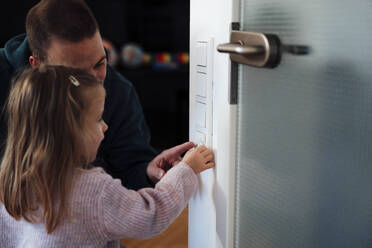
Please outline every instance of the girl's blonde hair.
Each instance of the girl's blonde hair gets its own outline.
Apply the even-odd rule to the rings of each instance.
[[[88,163],[84,159],[84,149],[81,134],[84,130],[84,117],[92,100],[86,92],[86,88],[99,87],[104,87],[95,77],[83,70],[61,66],[43,65],[37,68],[26,69],[14,78],[7,105],[8,119],[8,132],[4,156],[0,166],[0,200],[10,215],[18,220],[22,217],[29,222],[44,221],[48,233],[52,233],[64,218],[69,216],[67,206],[72,183],[73,170],[78,167],[84,168]],[[42,214],[36,218],[38,210],[42,210]]]

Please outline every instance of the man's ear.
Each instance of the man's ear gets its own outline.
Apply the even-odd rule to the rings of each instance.
[[[39,58],[35,56],[31,55],[29,58],[29,64],[30,64],[32,68],[37,67],[41,64],[41,62]]]

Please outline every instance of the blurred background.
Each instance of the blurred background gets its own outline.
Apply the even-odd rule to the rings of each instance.
[[[132,82],[138,93],[151,134],[151,142],[154,148],[160,151],[188,140],[189,88],[189,58],[188,54],[189,48],[189,0],[86,0],[97,19],[105,46],[108,52],[108,62],[124,76]],[[15,35],[25,32],[24,25],[27,11],[39,1],[33,0],[24,0],[20,1],[13,1],[6,8],[2,8],[0,19],[1,24],[0,41],[0,46],[3,47],[7,40]]]

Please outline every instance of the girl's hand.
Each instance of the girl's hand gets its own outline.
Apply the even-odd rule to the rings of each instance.
[[[195,148],[188,150],[186,154],[184,156],[182,160],[184,162],[190,166],[194,171],[197,174],[207,169],[211,168],[215,166],[214,157],[213,151],[205,146],[203,145],[202,145]]]

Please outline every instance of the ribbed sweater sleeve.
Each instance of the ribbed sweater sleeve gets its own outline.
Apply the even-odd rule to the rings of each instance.
[[[98,209],[100,213],[100,220],[103,225],[105,235],[110,240],[120,239],[124,237],[139,238],[148,238],[157,235],[167,228],[172,221],[179,215],[184,208],[197,187],[197,177],[191,168],[186,164],[181,162],[166,173],[164,177],[156,184],[155,188],[146,188],[136,191],[127,189],[121,186],[120,180],[109,179],[104,182],[102,192],[100,196]]]

